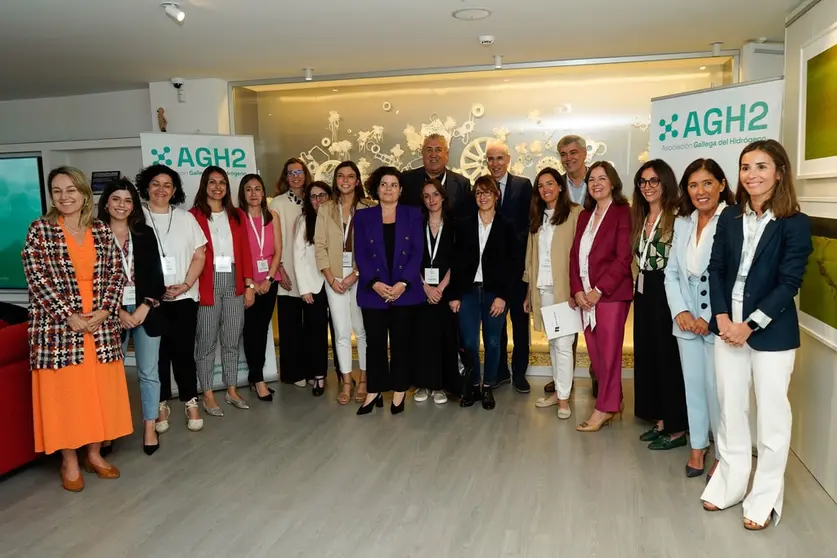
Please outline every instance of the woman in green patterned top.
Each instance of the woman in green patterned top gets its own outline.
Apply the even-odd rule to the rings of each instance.
[[[665,450],[686,446],[687,415],[684,384],[677,342],[672,333],[671,318],[664,285],[664,272],[669,256],[679,195],[678,183],[670,165],[658,159],[646,162],[635,175],[632,208],[632,240],[638,271],[635,287],[634,310],[635,404],[635,417],[654,423],[653,427],[639,437],[642,442],[649,442],[649,450]]]

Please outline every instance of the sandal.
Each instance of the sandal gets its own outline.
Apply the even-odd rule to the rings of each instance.
[[[362,380],[358,384],[358,386],[355,392],[355,403],[364,403],[368,392],[366,386],[368,381]]]
[[[772,513],[767,519],[763,525],[759,525],[759,524],[745,517],[743,520],[743,524],[744,528],[750,531],[758,531],[762,530],[766,528],[770,525],[772,517]]]
[[[341,390],[337,397],[337,400],[340,405],[347,405],[351,399],[352,383],[344,381],[341,386]],[[344,389],[348,386],[348,390]]]

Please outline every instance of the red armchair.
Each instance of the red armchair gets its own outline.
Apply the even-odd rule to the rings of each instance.
[[[3,405],[0,405],[0,422],[3,426],[0,432],[0,476],[33,460],[38,456],[34,449],[34,440],[32,398],[32,379],[29,362],[29,348],[26,322],[14,325],[8,325],[0,320],[0,384],[4,389]]]

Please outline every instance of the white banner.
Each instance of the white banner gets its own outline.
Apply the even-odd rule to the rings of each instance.
[[[140,133],[143,166],[165,164],[180,173],[186,197],[185,208],[191,208],[205,167],[214,165],[223,168],[229,175],[231,196],[236,202],[240,180],[246,173],[257,173],[253,136],[205,135],[186,135],[163,133]]]
[[[738,180],[738,159],[743,148],[751,142],[763,139],[780,139],[780,128],[784,87],[784,79],[772,79],[652,99],[650,146],[649,157],[663,159],[671,166],[679,181],[686,167],[697,158],[713,158],[725,172],[731,188],[735,190]]]

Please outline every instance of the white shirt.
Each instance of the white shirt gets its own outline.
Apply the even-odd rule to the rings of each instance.
[[[479,282],[483,282],[482,261],[483,253],[488,240],[493,223],[484,224],[478,215],[477,225],[478,223],[479,247],[479,261],[478,266],[474,280],[475,283]]]
[[[169,213],[152,213],[144,206],[143,211],[147,221],[154,231],[161,257],[174,257],[175,273],[172,275],[164,275],[164,281],[166,286],[185,283],[187,273],[193,257],[196,250],[207,244],[207,240],[202,230],[192,214],[182,209],[172,207]],[[200,296],[197,279],[190,290],[174,299],[176,300],[192,299],[198,301]]]
[[[282,235],[282,266],[289,277],[293,286],[290,291],[286,291],[281,285],[278,288],[278,295],[299,297],[300,295],[294,271],[294,259],[293,255],[294,239],[294,225],[301,214],[302,210],[301,205],[296,204],[289,196],[290,190],[288,193],[280,195],[273,199],[269,206],[270,209],[274,211],[279,215]]]
[[[696,277],[701,275],[704,270],[699,268],[701,261],[708,261],[707,253],[711,252],[718,220],[721,213],[727,207],[726,202],[721,201],[718,205],[716,211],[701,233],[700,240],[697,242],[697,230],[699,215],[698,209],[693,211],[690,217],[692,227],[687,250],[687,269],[690,275]]]
[[[545,211],[543,224],[540,230],[538,245],[538,258],[539,266],[536,284],[538,288],[553,287],[553,281],[550,256],[552,240],[555,228],[551,221],[555,211],[547,208]]]
[[[208,221],[214,255],[216,258],[220,256],[230,257],[232,262],[235,263],[232,233],[228,216],[225,210],[220,212],[213,212],[211,217]]]
[[[589,274],[589,257],[591,249],[598,231],[612,203],[612,201],[605,210],[595,227],[593,225],[595,218],[595,207],[592,215],[589,220],[580,240],[579,253],[579,260],[580,274],[585,293],[590,291],[592,287],[590,283]],[[592,332],[595,328],[596,324],[596,316],[595,307],[589,311],[582,311],[583,328],[589,327]]]
[[[293,254],[295,277],[298,284],[297,288],[301,294],[317,294],[322,290],[324,283],[324,278],[316,263],[316,249],[314,244],[309,244],[305,237],[306,226],[304,217],[301,214],[297,219],[294,228]]]
[[[767,225],[776,218],[771,210],[765,211],[759,218],[747,203],[742,219],[743,237],[741,259],[739,268],[732,292],[732,300],[743,305],[745,285],[760,240]],[[746,320],[755,320],[763,329],[769,325],[771,318],[759,310],[754,310]],[[737,321],[737,316],[733,316],[733,321]]]

